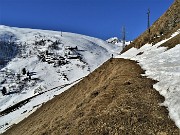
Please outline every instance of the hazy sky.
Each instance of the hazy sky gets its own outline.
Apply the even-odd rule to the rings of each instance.
[[[76,33],[83,34],[104,39],[116,36],[121,38],[121,31],[123,24],[126,28],[127,32],[127,39],[132,40],[142,33],[147,27],[147,11],[149,7],[151,11],[151,24],[163,14],[173,2],[175,0],[0,0],[0,24],[11,26],[20,27],[34,28],[39,29],[46,29],[51,30],[64,31]]]

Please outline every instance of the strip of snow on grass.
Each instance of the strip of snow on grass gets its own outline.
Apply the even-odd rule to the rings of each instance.
[[[161,105],[165,106],[169,110],[169,114],[170,118],[174,121],[178,128],[180,128],[180,44],[176,45],[174,48],[167,50],[167,48],[165,47],[159,47],[161,44],[167,41],[172,38],[178,34],[180,34],[179,30],[173,34],[170,38],[162,41],[154,45],[148,44],[145,45],[138,49],[134,48],[133,48],[115,58],[124,58],[138,61],[140,66],[145,70],[145,75],[153,79],[158,81],[153,87],[163,96],[165,97],[165,101]]]

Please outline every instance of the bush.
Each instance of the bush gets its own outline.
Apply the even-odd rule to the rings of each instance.
[[[22,74],[25,75],[26,73],[26,69],[24,67],[22,70]]]
[[[3,95],[6,95],[7,93],[6,87],[3,87],[2,92]]]

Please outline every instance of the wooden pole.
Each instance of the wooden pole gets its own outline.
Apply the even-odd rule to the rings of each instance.
[[[148,24],[147,25],[148,31],[150,34],[150,10],[149,8],[147,13],[148,17]]]
[[[123,49],[125,46],[126,35],[126,31],[124,25],[122,28],[122,35],[123,45]]]

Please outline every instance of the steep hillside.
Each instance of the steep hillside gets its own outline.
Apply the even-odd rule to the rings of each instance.
[[[165,135],[173,134],[178,135],[180,126],[180,70],[180,42],[179,38],[180,32],[180,0],[175,0],[173,4],[162,17],[161,17],[150,27],[150,34],[147,30],[123,50],[123,54],[115,57],[119,59],[109,59],[113,53],[115,56],[120,49],[116,45],[108,44],[101,40],[85,36],[69,33],[65,33],[42,31],[12,28],[1,26],[0,38],[8,37],[6,43],[2,42],[6,46],[12,45],[14,55],[10,58],[9,51],[5,51],[7,59],[1,55],[0,58],[3,59],[0,80],[3,88],[8,86],[9,94],[0,97],[0,132],[7,130],[3,135],[46,135],[50,134],[61,135],[73,134],[92,135],[130,134],[132,135],[139,134],[144,135],[148,134]],[[21,75],[19,80],[20,69],[25,66],[27,70],[31,72],[32,78],[29,79],[27,75]],[[97,69],[105,60],[109,60]],[[7,47],[1,47],[4,51]],[[42,105],[42,102],[50,101]],[[15,125],[12,124],[20,122],[19,124]],[[20,88],[21,92],[16,90]],[[86,77],[91,71],[92,73]],[[137,61],[137,63],[131,60]]]
[[[0,132],[3,132],[9,128],[12,124],[17,123],[29,115],[39,107],[40,107],[42,103],[46,102],[70,87],[71,86],[87,75],[107,60],[114,54],[115,57],[120,50],[118,46],[110,44],[102,40],[95,38],[82,35],[64,32],[47,31],[43,30],[37,30],[18,28],[10,27],[1,25],[0,28]]]
[[[180,18],[180,0],[175,0],[171,7],[150,27],[150,34],[148,30],[147,30],[122,51],[122,55],[116,58],[122,58],[134,60],[138,62],[145,71],[146,69],[145,75],[154,80],[158,81],[153,87],[163,96],[165,97],[165,101],[162,105],[166,107],[169,112],[170,117],[175,123],[178,128],[180,128],[180,101],[179,94],[180,96],[179,88],[180,84],[179,79],[179,75],[180,69],[179,71],[180,63],[179,64],[180,56]]]
[[[173,134],[178,135],[178,129],[172,121],[168,117],[166,108],[158,105],[164,101],[164,98],[155,91],[152,86],[156,82],[141,76],[145,72],[134,62],[129,60],[119,59],[111,59],[100,67],[77,84],[45,104],[29,117],[13,127],[2,135],[19,135],[17,134],[26,135],[48,135],[52,134],[57,135],[66,135],[68,134],[73,135],[77,134],[88,135],[113,135],[118,134],[122,135],[129,134],[133,135],[138,134],[142,135],[153,134],[162,135]]]
[[[161,95],[165,97],[165,101],[160,105],[166,106],[169,112],[169,115],[171,119],[175,122],[178,128],[180,128],[180,76],[180,48],[180,44],[175,43],[175,47],[169,49],[166,47],[162,47],[162,45],[167,43],[173,39],[175,39],[180,33],[180,28],[179,30],[171,35],[170,38],[161,41],[154,45],[150,44],[147,44],[138,49],[136,48],[132,48],[127,51],[121,55],[116,58],[122,58],[134,60],[138,62],[145,71],[146,69],[144,76],[146,76],[152,79],[157,81],[158,82],[152,86],[161,94]]]
[[[147,43],[151,43],[154,44],[163,40],[170,37],[170,35],[179,29],[180,29],[180,0],[175,0],[171,7],[155,22],[154,23],[150,28],[150,34],[148,29],[147,31],[146,31],[133,41],[130,45],[123,49],[122,53],[133,47],[138,48],[139,48]],[[166,44],[166,46],[168,46],[172,47],[172,45],[170,44]],[[177,39],[176,42],[180,43],[180,39]],[[172,43],[174,42],[173,40]]]

